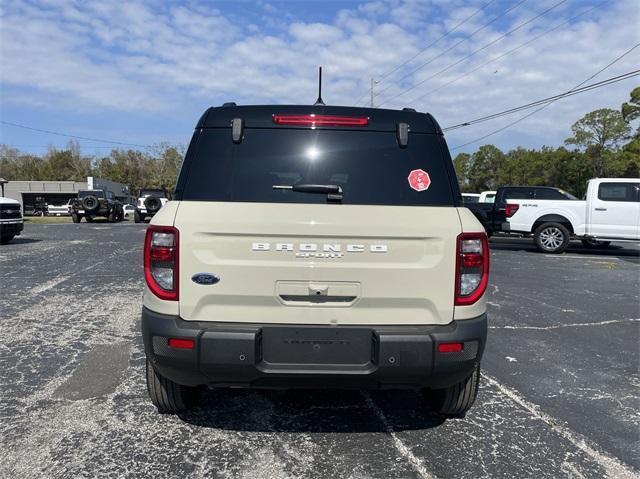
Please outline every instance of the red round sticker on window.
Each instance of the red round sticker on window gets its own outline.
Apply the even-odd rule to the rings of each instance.
[[[417,170],[412,170],[408,176],[408,181],[411,188],[419,192],[424,191],[428,189],[431,183],[431,181],[428,173],[421,169],[415,169]]]

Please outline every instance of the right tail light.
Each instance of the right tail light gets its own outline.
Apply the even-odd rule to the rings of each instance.
[[[487,237],[485,233],[462,233],[457,238],[456,267],[455,305],[462,306],[473,304],[479,300],[485,292],[488,284],[489,268],[489,249]]]

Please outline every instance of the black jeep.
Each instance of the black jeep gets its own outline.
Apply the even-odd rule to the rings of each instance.
[[[124,215],[124,211],[122,203],[116,199],[111,191],[99,190],[79,190],[78,197],[73,200],[70,209],[72,219],[74,223],[79,223],[83,217],[88,222],[92,222],[95,217],[106,217],[110,223],[123,221]]]

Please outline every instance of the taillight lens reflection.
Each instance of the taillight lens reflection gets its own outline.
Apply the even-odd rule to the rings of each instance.
[[[165,300],[178,300],[178,276],[179,236],[177,228],[162,226],[156,226],[150,225],[147,230],[145,239],[144,260],[145,279],[151,292],[159,298]]]
[[[457,259],[456,270],[455,305],[469,305],[473,304],[479,300],[485,292],[488,283],[489,263],[489,251],[487,237],[485,233],[463,233],[457,237]]]

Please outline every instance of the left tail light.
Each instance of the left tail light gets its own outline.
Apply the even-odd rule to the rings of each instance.
[[[152,293],[160,299],[177,301],[179,297],[179,286],[178,282],[179,268],[179,231],[173,227],[151,225],[147,228],[144,249],[144,269],[146,282]]]
[[[487,237],[485,233],[461,233],[457,239],[456,281],[455,290],[455,305],[462,306],[473,304],[479,300],[485,292],[488,284],[489,270],[489,250]]]
[[[519,204],[506,204],[505,207],[505,214],[506,218],[510,218],[517,212],[519,208]]]

